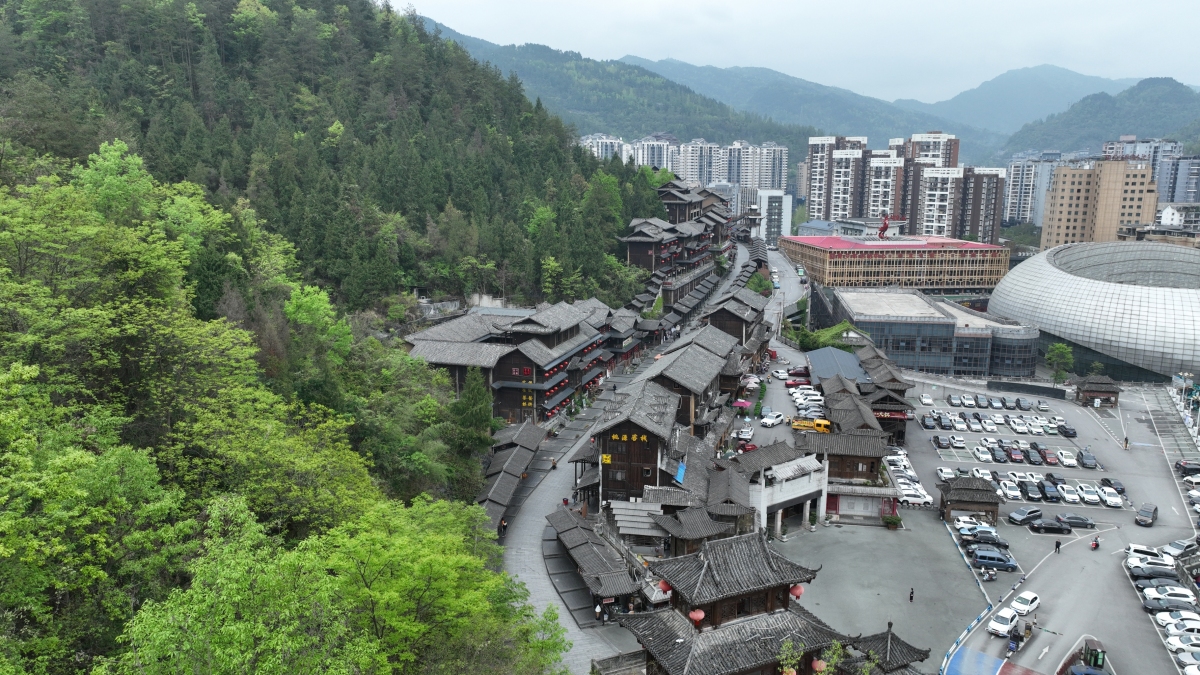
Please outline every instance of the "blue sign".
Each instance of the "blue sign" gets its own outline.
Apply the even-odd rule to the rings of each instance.
[[[674,478],[675,482],[683,484],[686,466],[682,461],[678,466],[678,468]]]

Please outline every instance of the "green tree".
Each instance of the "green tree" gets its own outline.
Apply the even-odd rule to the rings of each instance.
[[[1103,375],[1105,370],[1105,365],[1101,362],[1097,361],[1093,361],[1089,367],[1088,371],[1088,375]]]
[[[1066,380],[1068,372],[1074,368],[1074,358],[1073,351],[1069,345],[1060,342],[1049,345],[1045,357],[1045,362],[1048,368],[1052,370],[1055,384],[1060,384]]]
[[[769,292],[773,290],[773,286],[772,283],[760,274],[752,274],[746,285],[746,288],[756,293],[761,293],[765,291]]]

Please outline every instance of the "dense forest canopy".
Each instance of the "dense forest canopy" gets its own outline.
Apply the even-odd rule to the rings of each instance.
[[[664,177],[613,162],[601,163],[574,145],[574,133],[509,80],[407,18],[366,2],[26,0],[0,0],[0,659],[2,673],[352,672],[361,673],[557,673],[566,643],[554,612],[534,613],[521,586],[500,572],[495,534],[473,499],[482,484],[481,462],[495,429],[489,389],[475,370],[457,398],[445,374],[409,357],[383,329],[412,318],[414,287],[445,296],[491,291],[528,303],[592,295],[617,305],[640,288],[644,273],[622,265],[616,236],[632,216],[664,215],[653,188]]]

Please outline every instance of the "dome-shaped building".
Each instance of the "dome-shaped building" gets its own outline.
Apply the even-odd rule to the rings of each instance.
[[[1177,245],[1151,242],[1070,243],[1044,252],[1013,268],[995,288],[988,306],[988,313],[1038,325],[1042,331],[1041,352],[1052,342],[1066,342],[1074,348],[1076,373],[1085,373],[1094,360],[1105,364],[1105,374],[1119,380],[1160,381],[1180,372],[1200,373],[1200,250]]]

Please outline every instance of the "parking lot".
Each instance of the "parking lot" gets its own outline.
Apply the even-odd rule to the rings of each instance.
[[[1195,537],[1194,518],[1182,496],[1187,488],[1172,474],[1171,465],[1177,458],[1195,456],[1195,446],[1183,443],[1170,431],[1160,432],[1174,414],[1158,397],[1169,399],[1159,388],[1125,392],[1120,408],[1095,410],[1067,401],[1045,399],[1051,411],[1032,414],[1062,417],[1079,432],[1077,437],[1019,435],[1001,425],[994,434],[924,429],[915,421],[909,424],[907,446],[910,461],[923,484],[938,499],[936,467],[995,470],[1001,474],[1016,471],[1059,474],[1069,485],[1098,485],[1103,476],[1121,480],[1128,498],[1121,508],[1085,504],[1027,503],[1018,497],[1002,505],[998,534],[1007,541],[1020,570],[983,585],[994,602],[992,614],[1011,603],[1011,594],[1028,590],[1042,597],[1031,642],[1005,662],[1008,641],[989,636],[984,628],[990,616],[963,642],[946,672],[964,675],[993,675],[1006,663],[1049,675],[1085,635],[1099,639],[1106,647],[1115,672],[1179,673],[1170,654],[1164,647],[1154,618],[1142,610],[1141,598],[1124,571],[1122,548],[1129,543],[1158,546],[1173,540]],[[1095,469],[1054,467],[978,461],[970,451],[984,437],[1044,442],[1052,451],[1091,449],[1100,466]],[[1037,534],[1026,527],[1009,525],[1003,515],[1023,506],[1037,506],[1048,520],[1067,511],[1093,519],[1096,529],[1076,529],[1069,534]],[[956,413],[966,409],[949,406],[947,394],[994,394],[981,389],[956,388],[924,381],[911,392],[918,415],[933,408]],[[1143,502],[1154,502],[1159,508],[1159,521],[1150,529],[1133,524],[1134,511]],[[937,449],[931,441],[932,435],[964,436],[966,449]],[[920,406],[919,394],[930,394],[934,405]],[[1100,536],[1100,549],[1092,552],[1088,546],[1093,536]],[[1055,553],[1055,540],[1062,543],[1061,553]],[[1130,440],[1130,450],[1124,450],[1124,437]],[[1013,591],[1024,574],[1027,580]]]

